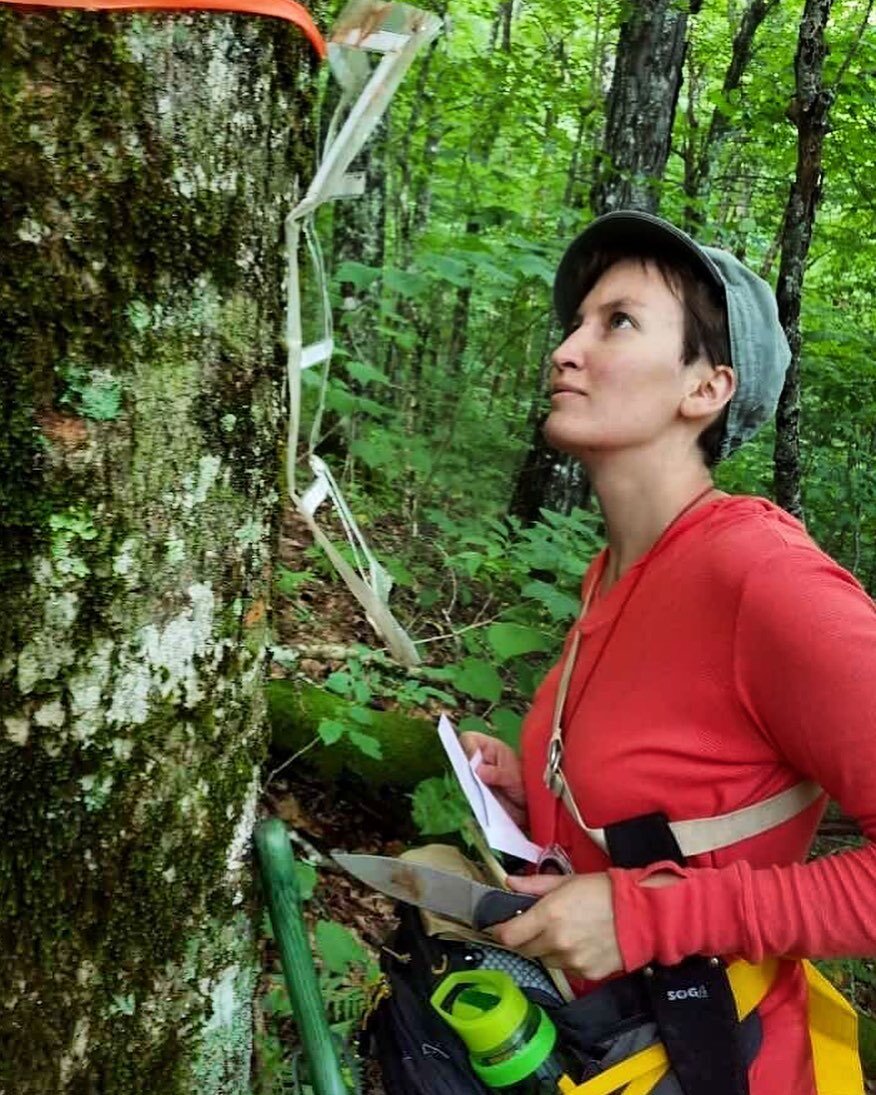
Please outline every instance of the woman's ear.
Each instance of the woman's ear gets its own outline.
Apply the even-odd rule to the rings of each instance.
[[[736,391],[736,376],[733,368],[723,364],[713,366],[706,362],[689,365],[690,375],[690,383],[680,405],[680,412],[684,418],[701,419],[716,416],[731,399]]]

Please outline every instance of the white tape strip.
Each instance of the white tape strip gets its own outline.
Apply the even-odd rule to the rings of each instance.
[[[308,515],[313,516],[319,507],[329,494],[329,486],[323,475],[318,475],[301,498],[301,507]]]
[[[341,177],[337,188],[330,197],[333,199],[362,196],[365,192],[366,186],[366,177],[364,173],[348,173]]]
[[[334,38],[334,41],[341,45],[385,54],[400,51],[409,40],[410,35],[396,33],[384,30],[379,30],[362,37],[362,32],[353,30],[342,37]]]
[[[333,354],[334,346],[334,342],[332,338],[325,338],[318,342],[304,347],[301,353],[300,368],[305,369],[329,360]]]
[[[420,662],[415,646],[387,606],[392,579],[372,554],[330,470],[314,451],[320,439],[329,365],[334,347],[328,284],[317,234],[311,221],[314,210],[325,201],[364,194],[365,175],[347,170],[375,128],[417,51],[435,37],[442,26],[439,17],[401,4],[384,4],[376,0],[356,0],[343,12],[328,48],[331,68],[344,93],[330,123],[323,156],[305,197],[286,218],[287,276],[287,376],[289,407],[286,453],[286,474],[289,493],[313,534],[368,615],[369,621],[401,664],[412,666]],[[307,452],[315,478],[302,497],[297,494],[295,477],[300,428],[302,370],[320,364],[325,365]],[[303,230],[322,307],[322,339],[303,347],[298,259],[300,236]],[[314,520],[314,513],[330,497],[354,556],[357,574]],[[385,54],[373,72],[360,50],[371,50]]]

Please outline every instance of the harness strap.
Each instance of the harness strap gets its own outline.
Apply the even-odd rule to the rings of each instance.
[[[725,962],[721,958],[692,955],[672,967],[653,963],[642,971],[641,980],[675,1076],[685,1095],[749,1095],[747,1063],[737,1005]],[[651,813],[607,826],[607,844],[613,864],[621,868],[643,867],[666,858],[682,865],[686,861],[663,813]]]
[[[811,781],[803,781],[765,800],[729,813],[708,818],[669,822],[669,827],[685,858],[720,849],[767,831],[796,816],[815,802],[824,793],[819,785]],[[604,851],[608,851],[605,828],[591,829],[585,824],[567,784],[563,778],[562,801],[584,833]]]
[[[804,811],[824,793],[816,782],[805,780],[760,802],[723,814],[705,818],[669,822],[669,827],[683,857],[687,858],[726,847],[774,828]],[[563,665],[554,706],[551,735],[544,781],[554,796],[560,798],[582,831],[604,851],[608,851],[605,829],[587,827],[562,770],[563,745],[562,719],[572,673],[577,657],[581,639],[580,631],[576,626],[569,650]],[[582,615],[587,613],[593,586],[586,595]]]

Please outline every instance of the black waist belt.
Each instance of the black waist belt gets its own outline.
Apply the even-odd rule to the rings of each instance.
[[[619,979],[604,1003],[608,1008],[613,995],[618,1009],[637,1008],[647,1001],[679,1084],[685,1095],[749,1095],[747,1062],[754,1056],[751,1023],[740,1024],[724,961],[720,958],[696,955],[674,966],[651,965],[631,976]],[[685,862],[665,815],[656,812],[604,827],[609,854],[614,866],[627,869],[645,867],[665,859],[683,866]],[[759,1045],[759,1022],[755,1039]]]

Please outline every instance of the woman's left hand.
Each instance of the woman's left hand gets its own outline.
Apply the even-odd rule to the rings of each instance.
[[[599,980],[624,969],[615,930],[610,877],[606,873],[567,876],[543,875],[508,879],[509,885],[517,892],[531,894],[540,898],[536,905],[518,916],[494,927],[491,932],[500,944],[527,957],[540,959],[544,964],[590,980]]]

